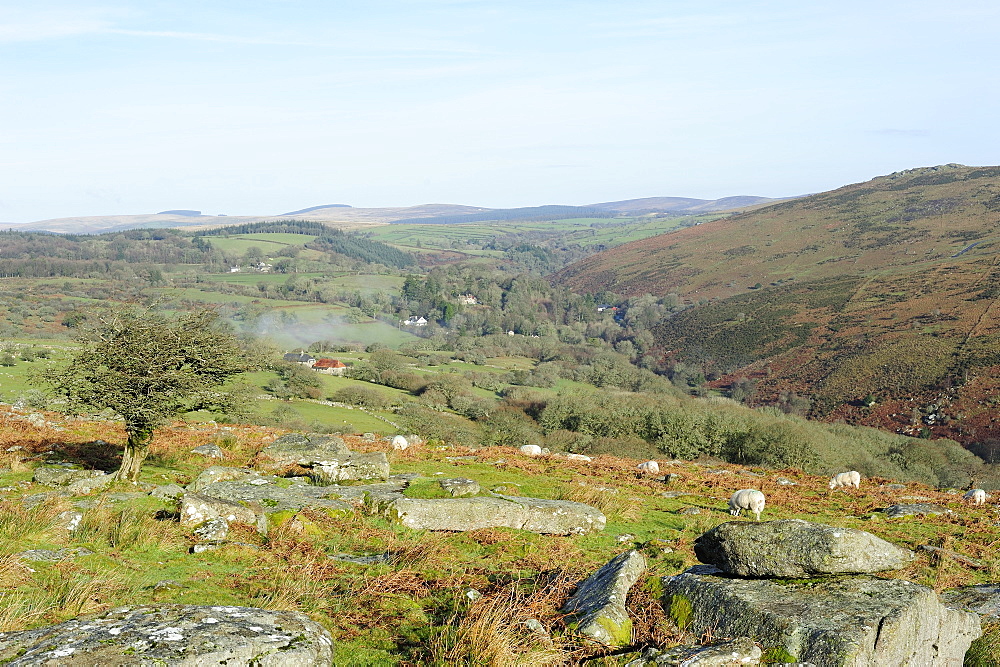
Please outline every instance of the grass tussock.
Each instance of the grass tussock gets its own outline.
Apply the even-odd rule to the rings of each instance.
[[[153,550],[162,551],[179,550],[185,543],[185,538],[175,521],[158,520],[152,511],[131,504],[120,506],[101,504],[84,512],[80,523],[74,532],[74,538],[79,541],[97,543],[119,551],[146,551]]]
[[[524,593],[517,584],[510,584],[493,594],[486,596],[455,612],[428,644],[428,663],[435,665],[487,665],[491,667],[511,667],[525,665],[556,665],[571,664],[574,653],[566,639],[532,630],[524,622],[530,619],[539,620],[540,611],[551,611],[553,592],[560,589],[558,585],[549,585],[531,593]]]
[[[614,522],[630,522],[639,520],[643,510],[643,502],[641,498],[628,495],[614,488],[595,486],[581,483],[564,486],[557,495],[557,499],[583,503],[599,509],[610,520]]]

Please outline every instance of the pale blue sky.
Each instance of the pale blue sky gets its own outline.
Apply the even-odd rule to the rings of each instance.
[[[999,164],[997,114],[1000,91],[1000,4],[992,0],[690,1],[417,0],[346,2],[312,0],[25,2],[0,2],[0,222],[192,208],[212,214],[274,214],[329,202],[371,207],[439,202],[499,207],[585,203],[651,196],[791,195],[826,190],[893,171],[941,163]]]

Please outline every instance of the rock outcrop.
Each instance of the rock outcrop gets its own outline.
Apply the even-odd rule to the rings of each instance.
[[[258,665],[262,667],[300,667],[332,664],[333,642],[329,632],[303,614],[244,607],[225,606],[150,605],[118,608],[99,615],[84,616],[58,625],[20,632],[0,633],[0,663],[21,666],[91,667],[95,665],[139,666],[152,665],[170,665],[174,667],[207,667],[211,665]]]
[[[630,644],[632,623],[625,606],[627,593],[646,569],[646,559],[639,551],[631,550],[616,557],[578,585],[577,589],[561,610],[577,618],[569,625],[579,633],[606,645],[619,646]]]
[[[761,523],[735,522],[724,523],[700,536],[694,543],[695,554],[701,562],[714,565],[724,572],[744,577],[810,577],[819,575],[871,573],[902,568],[915,560],[915,554],[864,531],[798,520],[780,520]]]
[[[393,498],[378,509],[409,528],[448,531],[465,531],[493,527],[507,527],[526,530],[537,533],[562,535],[583,534],[604,529],[606,518],[599,510],[582,503],[499,495],[493,497],[479,497],[444,499]]]
[[[731,578],[711,565],[701,565],[664,580],[664,606],[678,625],[696,634],[710,632],[717,636],[750,636],[766,649],[779,650],[799,661],[827,666],[898,665],[936,665],[960,667],[970,643],[981,634],[978,615],[944,607],[933,590],[907,581],[858,576],[837,576],[803,582]]]
[[[283,436],[260,452],[266,457],[272,460],[275,467],[286,467],[290,465],[298,465],[311,469],[310,475],[317,484],[333,484],[340,481],[351,480],[386,480],[389,476],[389,464],[385,454],[381,452],[361,453],[350,451],[340,437],[328,435],[295,433]]]
[[[918,516],[938,514],[948,514],[952,511],[940,505],[925,503],[917,503],[913,504],[901,504],[893,505],[881,510],[888,518],[896,518],[906,516]]]

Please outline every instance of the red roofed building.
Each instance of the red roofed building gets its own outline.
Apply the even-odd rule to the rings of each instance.
[[[328,374],[341,376],[343,375],[347,367],[344,363],[335,359],[319,358],[311,368],[316,371]]]

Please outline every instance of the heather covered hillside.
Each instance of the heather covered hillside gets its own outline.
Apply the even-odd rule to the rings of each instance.
[[[752,403],[777,402],[793,394],[808,400],[804,413],[832,419],[844,419],[916,435],[947,435],[973,443],[997,438],[991,411],[999,338],[996,315],[1000,168],[946,165],[903,171],[798,200],[786,202],[612,249],[579,262],[554,275],[557,282],[579,291],[607,290],[623,296],[672,294],[687,307],[653,328],[667,366],[678,361],[695,365],[720,388],[740,387]]]

